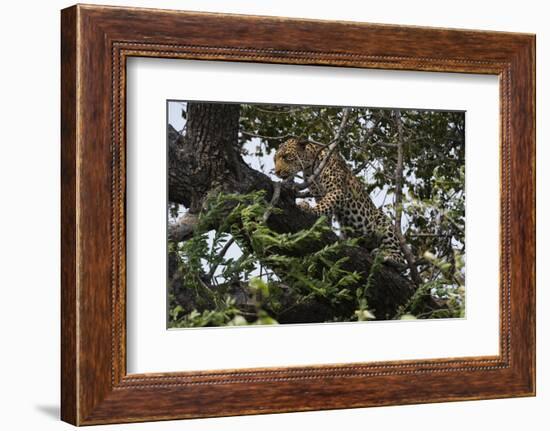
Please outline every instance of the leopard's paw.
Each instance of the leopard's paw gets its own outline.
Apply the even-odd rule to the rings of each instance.
[[[374,258],[377,258],[380,254],[381,262],[385,264],[393,267],[397,269],[402,270],[406,268],[407,264],[402,254],[396,251],[392,251],[382,248],[373,249],[371,253]]]

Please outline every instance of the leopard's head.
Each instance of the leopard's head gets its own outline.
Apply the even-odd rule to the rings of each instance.
[[[307,141],[300,140],[292,138],[280,145],[275,155],[275,174],[282,179],[286,179],[294,176],[299,172],[309,168],[312,165],[314,157]]]

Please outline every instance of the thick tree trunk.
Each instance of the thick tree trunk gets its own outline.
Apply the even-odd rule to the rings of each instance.
[[[270,200],[275,186],[268,176],[249,167],[241,157],[238,144],[239,104],[189,103],[187,107],[187,120],[185,136],[181,136],[172,128],[169,132],[169,201],[184,205],[190,212],[179,224],[169,227],[169,237],[176,242],[185,240],[192,232],[195,217],[200,211],[207,195],[212,191],[221,191],[231,193],[247,193],[258,190],[265,190]],[[368,307],[374,309],[377,319],[390,318],[395,315],[397,308],[408,300],[414,291],[414,284],[391,267],[383,266],[375,273],[367,295]],[[271,229],[281,233],[294,232],[311,227],[316,217],[299,209],[295,204],[295,190],[284,183],[276,205],[281,211],[270,214],[267,223]],[[280,323],[294,323],[329,319],[331,313],[330,306],[317,299],[296,307],[286,314],[278,317]],[[346,263],[346,269],[358,271],[363,277],[356,287],[364,285],[370,273],[372,258],[368,250],[358,247],[348,248],[344,253],[349,259]],[[329,234],[321,240],[310,245],[312,251],[338,240],[336,234]],[[174,265],[170,270],[177,285],[177,273]],[[340,307],[353,307],[351,303]],[[184,301],[189,299],[184,296],[179,300]]]
[[[179,202],[185,205],[193,213],[199,212],[204,197],[210,189],[223,186],[227,180],[231,180],[231,184],[227,184],[228,188],[233,188],[233,182],[239,182],[244,178],[241,169],[243,164],[234,147],[237,143],[238,133],[239,105],[196,103],[189,103],[185,137],[176,144],[169,147],[169,199],[174,202]]]

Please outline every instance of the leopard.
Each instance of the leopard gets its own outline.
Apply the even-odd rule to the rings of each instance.
[[[342,156],[328,146],[301,139],[291,138],[282,143],[276,151],[274,158],[274,174],[284,181],[293,180],[301,171],[304,179],[313,179],[309,186],[309,191],[316,203],[313,207],[305,200],[296,204],[303,210],[318,217],[323,216],[330,220],[334,217],[340,226],[343,236],[359,238],[374,256],[381,254],[383,262],[399,267],[405,267],[405,258],[391,218],[381,209],[374,204],[364,184],[352,171]],[[321,166],[326,157],[327,161]],[[320,168],[320,172],[314,172]]]

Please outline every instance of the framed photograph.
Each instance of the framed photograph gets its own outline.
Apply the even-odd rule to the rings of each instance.
[[[526,396],[535,395],[535,39],[534,35],[82,5],[62,10],[62,385],[61,416],[68,423],[82,425]]]

